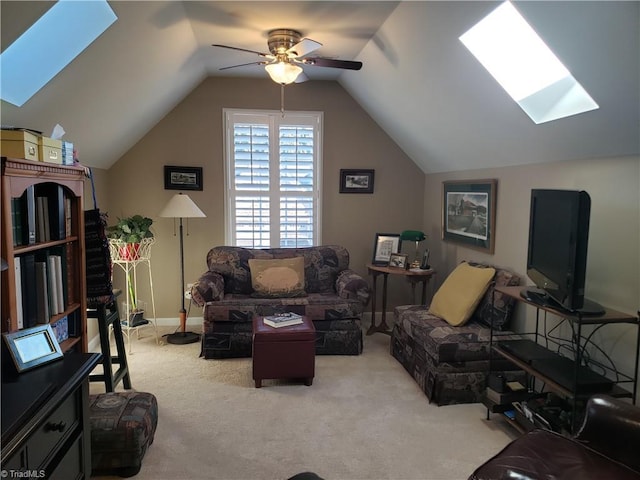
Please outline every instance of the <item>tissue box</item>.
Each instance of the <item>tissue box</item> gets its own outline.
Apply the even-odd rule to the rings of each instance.
[[[64,316],[59,320],[53,324],[52,323],[52,328],[58,342],[61,343],[69,338],[68,325],[68,317]]]
[[[0,137],[1,141],[0,152],[2,156],[21,159],[25,159],[39,161],[38,136],[28,131],[20,130],[0,130]]]
[[[38,140],[39,153],[40,161],[49,163],[62,164],[62,140],[53,139],[48,137],[41,136]]]

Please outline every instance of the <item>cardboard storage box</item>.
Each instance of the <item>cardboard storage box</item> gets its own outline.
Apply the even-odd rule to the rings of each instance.
[[[25,159],[39,161],[38,136],[33,133],[21,130],[0,130],[0,135],[1,141],[0,152],[2,156],[21,159]]]
[[[58,164],[62,164],[62,141],[60,140],[54,139],[47,137],[42,136],[38,138],[39,153],[40,161]]]

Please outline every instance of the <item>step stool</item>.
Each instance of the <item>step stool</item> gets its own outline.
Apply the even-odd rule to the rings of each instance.
[[[104,381],[106,392],[112,392],[121,380],[125,389],[132,389],[131,384],[122,329],[116,300],[115,299],[120,291],[114,291],[114,298],[104,303],[99,303],[89,304],[87,310],[87,318],[95,318],[98,322],[98,326],[102,356],[103,373],[90,375],[89,380],[92,382],[100,382]],[[109,336],[109,328],[110,324],[113,328],[113,332],[116,346],[116,355],[112,357]],[[113,365],[119,366],[117,370],[113,373]]]

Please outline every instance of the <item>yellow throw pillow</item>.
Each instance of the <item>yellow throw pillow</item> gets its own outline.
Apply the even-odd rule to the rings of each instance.
[[[293,257],[295,258],[277,259],[249,259],[248,262],[251,274],[252,287],[254,291],[252,296],[263,298],[294,297],[305,296],[304,257]]]
[[[487,289],[495,274],[495,269],[488,267],[474,267],[462,262],[447,278],[436,293],[430,306],[429,312],[443,319],[453,326],[461,326],[470,318]]]

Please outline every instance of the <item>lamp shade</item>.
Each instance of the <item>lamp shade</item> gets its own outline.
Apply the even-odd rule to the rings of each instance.
[[[192,218],[207,217],[198,206],[192,201],[188,195],[180,193],[173,196],[161,212],[159,217],[180,218]]]
[[[266,71],[274,82],[285,85],[294,82],[298,76],[303,70],[300,66],[287,62],[268,63],[265,67]]]
[[[426,239],[426,236],[424,232],[415,230],[406,230],[402,232],[401,231],[400,238],[401,240],[406,241],[413,241],[418,242],[422,241]]]

